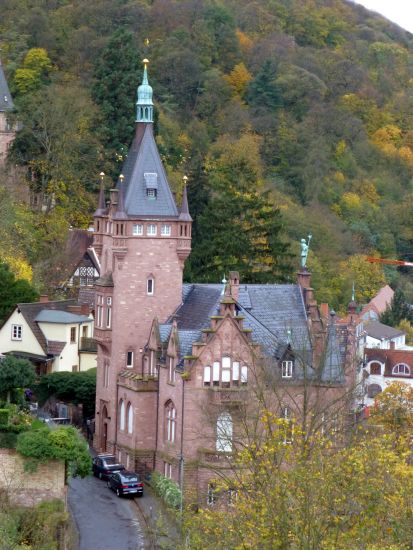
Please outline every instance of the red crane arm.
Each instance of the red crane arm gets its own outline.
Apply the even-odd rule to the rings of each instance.
[[[374,257],[367,257],[366,260],[367,261],[371,263],[380,263],[390,265],[398,265],[402,266],[413,267],[413,262],[410,262],[398,260],[393,260],[385,259]]]

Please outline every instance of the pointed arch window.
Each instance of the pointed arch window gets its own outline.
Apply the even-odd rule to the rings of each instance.
[[[147,279],[147,295],[151,295],[150,296],[154,295],[155,285],[155,280],[153,276],[149,276]]]
[[[233,442],[233,424],[231,415],[227,412],[222,412],[218,417],[216,427],[216,450],[219,452],[232,452]]]
[[[121,431],[124,431],[125,429],[125,404],[123,399],[121,399],[119,405],[119,426]]]
[[[166,404],[165,409],[166,431],[165,436],[166,434],[166,440],[171,443],[175,443],[176,429],[176,418],[177,416],[176,409],[172,401],[168,401]]]
[[[128,434],[132,434],[133,432],[133,408],[130,402],[129,401],[127,408],[127,430]]]

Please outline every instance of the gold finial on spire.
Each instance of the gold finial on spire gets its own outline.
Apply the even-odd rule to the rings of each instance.
[[[144,44],[146,47],[149,46],[150,40],[149,42],[149,38],[145,38],[144,43]]]
[[[147,69],[147,65],[149,64],[149,60],[146,58],[143,59],[144,68]]]
[[[185,185],[187,182],[188,178],[185,174],[182,179],[183,179]]]
[[[121,174],[120,173],[119,178],[123,184],[124,177],[124,176],[125,175]]]
[[[103,171],[99,174],[101,179],[103,180],[103,179],[105,175],[105,174]]]

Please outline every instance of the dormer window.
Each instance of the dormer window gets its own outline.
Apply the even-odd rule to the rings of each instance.
[[[157,196],[158,183],[157,178],[157,173],[144,172],[144,177],[146,189],[146,194],[148,199],[155,200]]]

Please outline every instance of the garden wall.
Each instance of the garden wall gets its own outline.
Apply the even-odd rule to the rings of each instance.
[[[4,491],[12,504],[30,506],[47,500],[58,499],[66,501],[65,470],[64,462],[59,461],[50,461],[45,464],[40,464],[35,471],[27,472],[24,469],[24,459],[14,450],[10,449],[0,448],[0,493]]]

